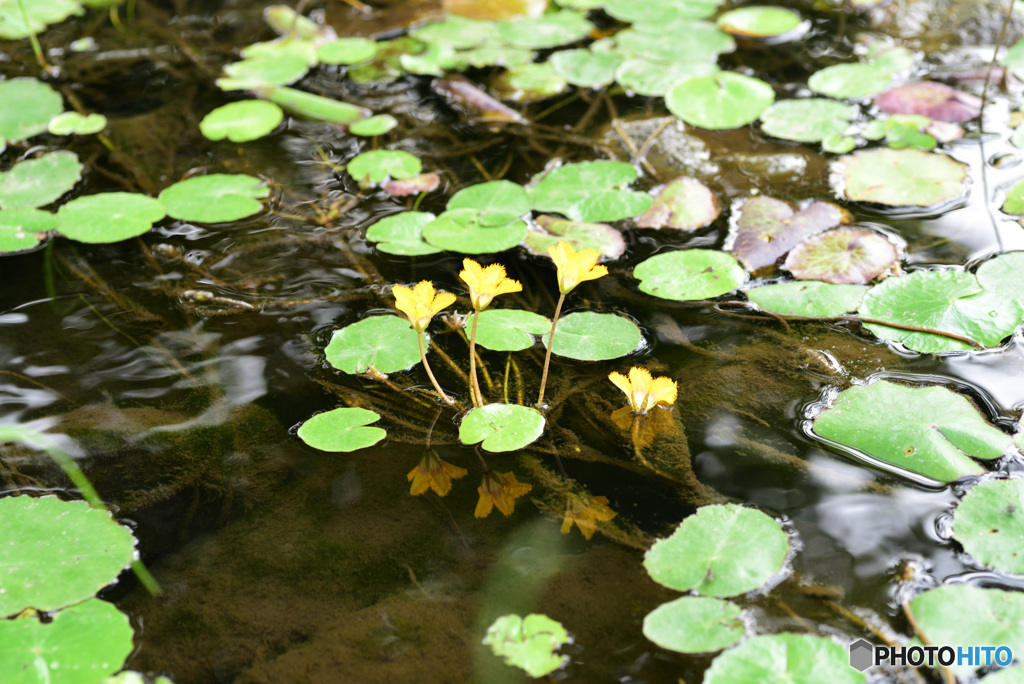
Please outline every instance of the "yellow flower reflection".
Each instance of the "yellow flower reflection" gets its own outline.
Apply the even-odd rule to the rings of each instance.
[[[451,480],[462,478],[467,474],[467,470],[449,463],[441,459],[435,450],[429,448],[417,466],[407,474],[407,479],[412,482],[410,494],[415,496],[425,493],[429,488],[442,497],[448,494],[452,488]]]
[[[570,496],[560,532],[568,535],[574,522],[577,525],[586,540],[590,540],[594,533],[598,522],[612,520],[617,514],[608,507],[609,500],[603,496]]]
[[[609,380],[625,393],[629,400],[633,414],[645,414],[657,405],[670,406],[674,403],[677,397],[677,383],[669,378],[665,377],[652,378],[650,372],[644,368],[632,367],[627,377],[614,371],[608,375]]]
[[[506,277],[505,267],[500,264],[492,264],[485,268],[475,261],[467,258],[463,260],[464,270],[460,272],[459,277],[470,287],[470,296],[474,309],[479,312],[484,310],[497,295],[522,291],[522,286],[518,281]]]
[[[404,286],[396,285],[393,290],[397,308],[407,317],[417,332],[423,332],[429,324],[432,317],[455,301],[455,295],[450,293],[435,293],[432,282],[424,280],[419,283],[412,289]]]
[[[532,485],[518,482],[512,472],[502,474],[494,471],[489,471],[484,474],[481,485],[478,489],[480,498],[475,510],[475,517],[482,518],[487,517],[495,506],[507,517],[513,512],[516,499],[528,493],[532,489]]]
[[[558,285],[561,293],[566,294],[575,288],[580,282],[600,278],[608,273],[607,268],[596,264],[600,256],[598,251],[591,249],[583,249],[578,252],[568,243],[560,241],[557,245],[550,247],[548,251],[557,268]]]

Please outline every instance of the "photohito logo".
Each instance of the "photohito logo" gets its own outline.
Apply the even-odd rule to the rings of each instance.
[[[850,666],[862,672],[872,666],[881,664],[919,666],[953,666],[981,667],[994,665],[1002,667],[1009,665],[1013,659],[1012,649],[1005,646],[894,646],[874,646],[862,638],[849,645]]]

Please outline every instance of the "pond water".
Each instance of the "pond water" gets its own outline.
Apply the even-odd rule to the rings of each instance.
[[[1019,175],[1020,152],[1007,142],[1011,96],[992,85],[982,135],[978,121],[966,124],[967,136],[942,148],[971,169],[968,193],[931,209],[892,209],[837,200],[821,146],[778,141],[749,126],[730,132],[689,128],[666,112],[663,100],[613,93],[607,105],[587,91],[535,125],[488,122],[419,75],[357,85],[338,67],[315,70],[302,87],[396,116],[400,127],[376,139],[350,136],[342,126],[291,119],[270,137],[240,145],[203,139],[197,122],[229,99],[212,81],[240,47],[269,37],[259,1],[140,2],[133,19],[116,28],[97,11],[52,27],[42,36],[60,70],[54,87],[108,117],[111,153],[90,136],[67,142],[88,168],[75,193],[126,189],[154,194],[189,173],[250,173],[272,182],[268,211],[227,225],[165,220],[139,239],[93,246],[57,237],[38,251],[3,257],[0,296],[0,423],[28,423],[59,436],[121,519],[131,525],[162,594],[150,597],[129,574],[102,595],[130,615],[138,646],[124,666],[177,682],[505,682],[525,679],[480,645],[487,628],[500,614],[541,612],[563,623],[574,638],[558,682],[696,682],[714,656],[686,656],[657,647],[640,632],[646,614],[680,594],[653,583],[642,565],[643,551],[704,503],[729,500],[758,508],[782,522],[795,547],[776,587],[738,599],[758,633],[798,631],[852,639],[887,630],[908,634],[900,593],[949,581],[1012,588],[1020,583],[969,564],[949,537],[950,513],[960,489],[918,485],[811,437],[807,421],[842,388],[881,376],[946,386],[972,398],[990,421],[1011,433],[1024,407],[1024,344],[1019,331],[998,349],[941,357],[898,349],[854,324],[776,320],[727,306],[671,302],[640,294],[630,272],[640,262],[669,248],[723,248],[737,204],[751,195],[840,202],[858,221],[904,242],[903,269],[973,263],[997,252],[1024,249],[1024,229],[998,209],[1004,188]],[[460,254],[390,257],[365,240],[366,227],[413,204],[376,190],[362,191],[338,166],[375,145],[414,152],[443,182],[417,208],[439,214],[457,189],[499,176],[524,184],[550,160],[630,159],[646,141],[649,148],[635,189],[646,190],[682,174],[697,176],[718,194],[725,211],[712,225],[694,232],[650,231],[620,221],[628,249],[604,277],[570,295],[566,309],[623,313],[640,325],[645,343],[627,359],[596,362],[555,360],[548,392],[548,431],[532,448],[494,455],[460,444],[455,412],[365,376],[344,375],[325,362],[323,351],[335,330],[394,306],[387,285],[431,278],[439,289],[464,295]],[[847,58],[869,21],[801,8],[813,24],[801,42],[725,55],[720,63],[765,78],[782,92],[799,93],[810,70]],[[637,460],[629,434],[607,418],[623,402],[606,377],[635,363],[679,382],[679,398],[662,432]],[[389,439],[353,453],[325,453],[302,444],[294,429],[316,412],[351,404],[380,412]],[[396,3],[364,16],[347,3],[327,4],[327,20],[343,35],[377,35],[440,16],[432,4]],[[517,248],[497,257],[525,289],[501,304],[551,315],[557,290],[552,261]],[[1,492],[73,491],[59,470],[34,453],[9,445],[0,452]],[[925,54],[917,70],[979,94],[991,49],[958,48]],[[543,349],[535,344],[506,376],[507,353],[482,352],[487,394],[536,394]],[[428,450],[470,472],[445,496],[410,496],[408,476]],[[473,516],[485,467],[532,486],[510,515]],[[587,541],[576,528],[561,534],[567,495],[605,496],[616,516]],[[465,400],[466,346],[457,333],[434,321],[435,344],[455,360],[458,371],[433,356],[440,383]],[[39,76],[27,41],[5,43],[0,76]],[[403,386],[430,387],[420,366],[390,378]],[[60,48],[88,34],[97,40],[93,51],[71,53]],[[7,146],[4,168],[30,151],[26,143]],[[333,207],[344,211],[330,221],[301,220]],[[532,121],[558,98],[522,108]],[[993,468],[1014,473],[1020,464],[1008,457]],[[59,146],[46,135],[32,144]]]

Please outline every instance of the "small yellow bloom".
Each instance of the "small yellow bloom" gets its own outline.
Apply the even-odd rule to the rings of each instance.
[[[566,294],[576,287],[580,282],[599,278],[609,273],[604,265],[595,265],[600,256],[598,251],[591,249],[584,249],[578,252],[568,243],[560,241],[557,245],[550,247],[548,251],[557,268],[558,285],[561,293]]]
[[[434,449],[429,449],[424,455],[417,467],[408,473],[407,479],[412,482],[410,494],[415,496],[422,494],[429,488],[442,497],[448,494],[452,488],[451,480],[462,478],[467,474],[467,470],[449,463],[441,459]]]
[[[608,507],[609,500],[602,496],[590,497],[570,496],[561,528],[561,533],[566,535],[570,532],[573,522],[577,525],[586,540],[590,540],[594,533],[598,522],[612,520],[617,514]]]
[[[429,324],[433,316],[454,302],[456,298],[454,294],[444,292],[435,294],[432,282],[424,280],[417,284],[414,289],[399,285],[393,288],[393,293],[396,300],[396,306],[409,320],[417,332],[423,332]]]
[[[487,517],[495,506],[507,517],[514,511],[515,499],[525,495],[532,489],[532,485],[518,482],[512,472],[501,474],[494,471],[489,471],[484,474],[481,485],[478,489],[480,498],[475,510],[475,517],[482,518]]]
[[[470,297],[475,310],[479,312],[484,310],[497,295],[522,291],[522,286],[518,281],[507,278],[505,268],[499,264],[492,264],[485,268],[473,260],[468,258],[463,261],[464,269],[458,276],[470,287]]]
[[[650,372],[643,368],[635,367],[630,369],[628,378],[617,372],[610,373],[608,379],[625,393],[628,398],[634,414],[645,414],[657,405],[671,406],[677,398],[677,383],[669,378],[665,377],[652,378]]]

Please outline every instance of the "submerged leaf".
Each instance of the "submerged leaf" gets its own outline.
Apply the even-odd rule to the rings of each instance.
[[[928,206],[957,197],[963,190],[963,183],[966,176],[966,166],[945,155],[914,150],[873,149],[859,152],[843,157],[836,161],[833,168],[845,181],[844,194],[849,200],[871,202],[896,206]]]
[[[746,200],[739,211],[734,242],[730,251],[752,272],[772,266],[798,244],[810,237],[842,223],[849,223],[853,219],[848,212],[832,203],[814,202],[798,212],[790,203],[780,199],[763,196],[755,196]]]
[[[710,298],[725,294],[737,288],[746,281],[746,273],[731,255],[716,250],[688,249],[662,253],[649,258],[636,266],[632,275],[641,281],[639,289],[647,294],[677,301],[690,301]]]
[[[459,429],[459,439],[465,444],[480,444],[483,449],[490,452],[507,452],[522,449],[538,439],[544,431],[545,419],[540,412],[532,407],[517,405],[495,403],[472,409],[463,419]]]
[[[854,228],[840,228],[812,236],[795,247],[786,258],[785,267],[799,280],[816,280],[839,284],[853,284],[868,283],[897,266],[898,256],[895,246],[888,240],[874,231]]]
[[[693,77],[674,86],[666,96],[666,105],[671,112],[686,123],[701,128],[714,130],[733,129],[754,122],[774,100],[774,91],[770,85],[758,79],[733,72],[720,72],[712,75]]]
[[[319,450],[331,452],[348,452],[371,446],[385,438],[386,430],[376,427],[365,427],[380,419],[380,415],[372,411],[356,407],[344,407],[317,414],[303,423],[298,429],[296,434],[304,443]]]
[[[625,251],[626,245],[622,235],[618,230],[606,224],[578,222],[547,215],[539,215],[535,221],[539,230],[529,230],[524,241],[524,246],[532,253],[539,256],[547,256],[549,248],[563,241],[572,246],[575,250],[592,249],[600,253],[603,259],[618,259]]]

